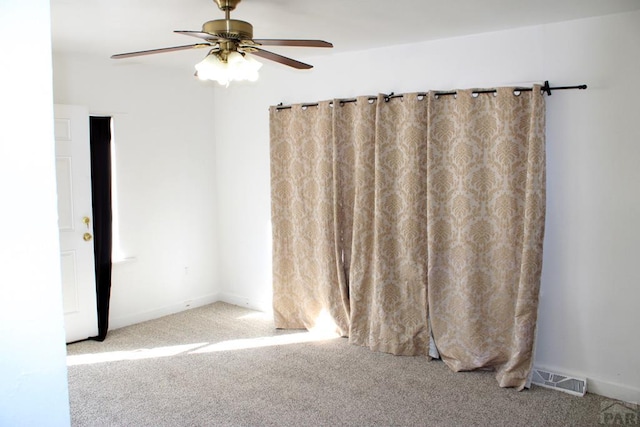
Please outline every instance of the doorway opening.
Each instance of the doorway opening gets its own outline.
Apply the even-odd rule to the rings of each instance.
[[[103,342],[107,335],[109,318],[109,308],[111,287],[113,232],[112,213],[112,117],[106,117],[90,116],[90,151],[92,206],[94,222],[94,247],[98,327],[98,336],[90,338]]]

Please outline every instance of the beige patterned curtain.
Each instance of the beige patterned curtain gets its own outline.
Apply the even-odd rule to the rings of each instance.
[[[514,88],[500,88],[494,95],[462,90],[453,96],[406,94],[402,98],[370,100],[364,96],[353,102],[323,102],[308,108],[298,104],[284,110],[271,107],[271,147],[274,309],[277,328],[311,328],[328,316],[351,342],[374,350],[404,355],[428,355],[430,330],[443,360],[454,371],[494,367],[500,386],[523,388],[531,368],[541,266],[545,205],[544,102],[538,85],[530,92],[514,92]]]
[[[335,205],[336,199],[334,188],[334,155],[332,109],[329,102],[324,102],[310,110],[298,105],[281,114],[272,108],[271,140],[272,174],[271,180],[272,194],[273,260],[274,291],[273,302],[275,323],[277,328],[313,328],[325,312],[333,319],[342,335],[348,334],[349,316],[349,304],[340,248]]]

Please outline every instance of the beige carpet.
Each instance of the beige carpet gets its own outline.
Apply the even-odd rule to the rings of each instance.
[[[584,426],[599,425],[600,404],[605,398],[589,394],[582,398],[538,387],[521,392],[499,388],[491,372],[452,373],[441,361],[429,361],[421,357],[404,357],[372,352],[366,348],[350,345],[343,338],[323,339],[302,331],[274,331],[272,321],[260,313],[223,303],[216,303],[159,319],[112,331],[103,343],[89,341],[68,345],[69,380],[72,426],[427,426],[475,425],[484,426]]]

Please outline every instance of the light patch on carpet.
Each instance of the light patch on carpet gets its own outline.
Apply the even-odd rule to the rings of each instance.
[[[262,312],[252,312],[250,313],[241,315],[241,316],[236,317],[236,319],[245,320],[261,320],[268,321],[272,320],[273,316],[273,314],[272,313]]]
[[[191,352],[191,354],[198,354],[225,351],[251,349],[274,346],[314,342],[334,339],[340,337],[334,333],[326,333],[304,332],[302,333],[295,333],[283,335],[246,339],[242,339],[225,341],[213,344],[203,347]]]
[[[67,366],[72,366],[124,361],[139,360],[174,356],[185,353],[192,354],[200,354],[216,352],[262,348],[266,347],[323,341],[338,338],[338,334],[331,332],[323,332],[313,331],[247,339],[236,339],[211,344],[207,342],[143,349],[72,355],[67,355]]]
[[[90,364],[131,360],[136,360],[175,356],[176,355],[187,352],[196,348],[205,346],[209,343],[200,343],[160,347],[149,349],[139,349],[127,351],[120,351],[97,353],[74,355],[67,356],[67,366],[85,365]]]

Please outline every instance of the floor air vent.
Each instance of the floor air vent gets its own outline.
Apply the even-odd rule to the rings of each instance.
[[[582,397],[586,393],[587,385],[586,379],[582,379],[559,374],[540,369],[534,368],[532,375],[532,383],[544,387],[554,389]]]

